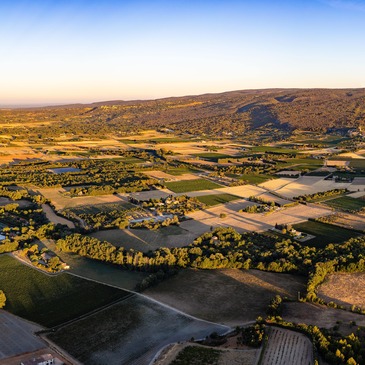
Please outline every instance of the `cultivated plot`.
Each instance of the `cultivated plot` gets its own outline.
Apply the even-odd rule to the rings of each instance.
[[[271,328],[267,345],[264,351],[262,359],[260,363],[262,365],[311,365],[314,363],[313,354],[313,347],[311,341],[304,335],[300,333],[284,329],[275,327]]]
[[[272,273],[253,270],[246,271],[233,269],[213,270],[201,270],[187,269],[180,272],[175,276],[143,292],[148,296],[192,315],[208,320],[234,326],[255,320],[258,316],[263,314],[272,297],[277,294],[293,298],[297,297],[297,291],[305,291],[305,278],[293,275]]]
[[[134,295],[123,301],[95,314],[68,325],[49,335],[50,339],[80,361],[91,365],[110,364],[120,364],[133,365],[148,364],[159,350],[169,343],[187,340],[191,338],[204,338],[212,332],[225,333],[229,328],[191,318],[138,295]]]

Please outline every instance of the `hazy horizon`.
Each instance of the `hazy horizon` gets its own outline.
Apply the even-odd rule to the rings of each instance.
[[[327,0],[290,1],[286,0],[270,1],[266,0],[254,1],[227,0],[223,3],[219,1],[169,1],[157,0],[149,1],[37,0],[13,1],[5,0],[0,3],[0,35],[3,42],[1,50],[3,63],[0,73],[2,84],[0,92],[0,106],[26,105],[30,106],[96,102],[100,100],[118,100],[155,99],[164,97],[216,93],[232,90],[278,88],[362,88],[365,84],[365,52],[361,46],[365,33],[365,1]]]

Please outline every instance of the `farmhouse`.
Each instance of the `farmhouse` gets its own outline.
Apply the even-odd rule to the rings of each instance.
[[[52,355],[50,354],[45,354],[35,358],[33,358],[20,363],[20,365],[50,365],[54,364],[54,359]]]

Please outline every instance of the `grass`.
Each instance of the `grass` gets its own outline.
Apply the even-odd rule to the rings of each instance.
[[[221,351],[210,348],[199,347],[195,346],[187,346],[179,353],[175,360],[172,361],[170,365],[207,365],[205,364],[217,365],[220,357]]]
[[[165,172],[172,175],[177,176],[190,173],[194,173],[201,172],[200,170],[190,168],[186,166],[181,166],[183,167],[168,167],[168,168]]]
[[[349,166],[354,169],[357,170],[365,170],[365,159],[352,159],[350,162]]]
[[[265,174],[244,174],[240,176],[240,179],[245,181],[250,184],[259,184],[265,182],[269,180],[279,178],[276,176]]]
[[[316,236],[312,239],[302,243],[303,245],[312,246],[320,248],[326,247],[325,246],[330,243],[340,243],[345,241],[349,239],[360,235],[358,232],[348,229],[337,226],[324,223],[320,222],[310,221],[300,223],[293,226],[297,231],[306,233]]]
[[[196,180],[191,180],[172,182],[168,182],[164,184],[168,187],[167,188],[176,193],[184,193],[193,191],[208,190],[220,188],[222,188],[222,186],[208,180],[202,179],[194,179]]]
[[[56,276],[49,276],[36,270],[24,265],[11,256],[5,255],[0,256],[0,287],[5,293],[7,298],[6,309],[10,312],[45,326],[50,327],[61,324],[93,310],[129,295],[127,292],[80,278],[67,274],[63,274]]]
[[[208,195],[197,197],[198,200],[208,206],[212,206],[220,204],[222,204],[235,200],[240,199],[239,197],[229,194],[217,194],[213,195]]]
[[[363,200],[345,196],[346,197],[341,197],[334,199],[328,200],[324,202],[323,203],[337,210],[340,210],[349,212],[353,212],[358,211],[365,207],[365,201]]]

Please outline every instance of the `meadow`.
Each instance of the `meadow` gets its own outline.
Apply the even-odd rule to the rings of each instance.
[[[8,255],[2,255],[0,258],[0,287],[6,293],[7,299],[6,309],[12,313],[47,327],[52,327],[78,317],[103,306],[126,297],[130,294],[124,291],[73,276],[69,274],[62,274],[55,276],[50,276],[25,265]]]
[[[222,186],[208,180],[202,179],[198,179],[194,180],[181,181],[173,182],[169,182],[165,183],[166,187],[172,191],[176,193],[184,193],[193,191],[210,190],[215,189],[223,187]]]
[[[326,204],[326,205],[337,210],[348,212],[355,212],[360,210],[364,208],[365,206],[365,201],[360,199],[353,198],[344,196],[345,197],[341,197],[334,199],[328,200],[323,203]]]
[[[304,242],[301,244],[321,248],[325,247],[328,243],[340,243],[345,241],[353,237],[356,237],[360,235],[358,232],[345,228],[325,223],[312,221],[307,221],[305,222],[293,225],[293,228],[300,232],[302,232],[316,236],[312,239]]]
[[[197,197],[198,200],[208,206],[212,206],[220,204],[222,204],[235,200],[240,199],[240,198],[234,195],[228,194],[214,194],[212,195],[206,195]]]

